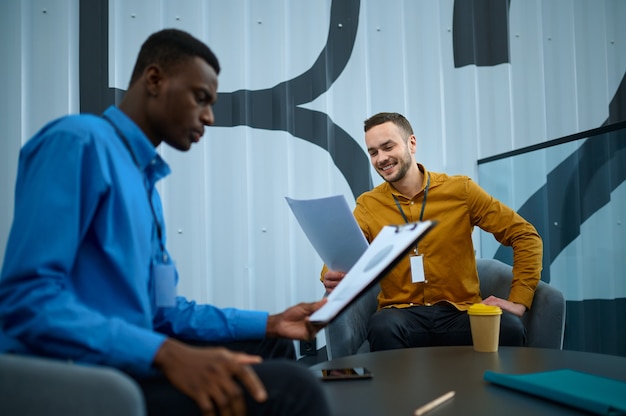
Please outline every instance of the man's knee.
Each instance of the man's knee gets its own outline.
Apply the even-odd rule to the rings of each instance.
[[[268,394],[267,402],[261,403],[249,403],[253,414],[300,415],[330,415],[331,411],[321,383],[309,368],[297,363],[285,360],[274,360],[264,362],[258,365],[253,366],[259,377],[265,386]]]
[[[405,316],[404,315],[405,311],[394,309],[384,309],[373,314],[368,323],[368,339],[371,345],[373,343],[386,343],[390,342],[394,345],[400,340],[406,343],[407,332]]]
[[[382,310],[375,313],[370,319],[368,323],[368,340],[372,351],[395,349],[408,347],[406,329],[403,323],[401,312],[396,310]]]
[[[388,314],[378,313],[374,313],[371,317],[368,322],[368,334],[377,334],[383,336],[392,332],[392,328],[393,324],[390,321],[389,317],[385,316]]]

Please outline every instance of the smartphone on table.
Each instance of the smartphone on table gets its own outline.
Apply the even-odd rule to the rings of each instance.
[[[346,368],[340,368],[326,369],[316,370],[320,378],[327,381],[338,380],[372,379],[372,374],[367,368],[361,367],[348,367]]]

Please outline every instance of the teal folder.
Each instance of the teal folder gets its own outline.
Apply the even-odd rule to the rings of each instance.
[[[580,409],[597,415],[626,415],[626,382],[595,375],[567,369],[526,374],[504,374],[491,371],[486,371],[484,375],[485,380],[495,384],[547,399]]]

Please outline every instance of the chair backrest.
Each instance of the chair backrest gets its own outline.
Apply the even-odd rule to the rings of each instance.
[[[566,302],[561,292],[557,289],[543,282],[539,282],[535,292],[532,307],[522,318],[527,330],[527,346],[532,347],[561,349],[563,344],[565,323]],[[326,327],[325,332],[328,358],[330,359],[369,351],[369,345],[367,341],[367,323],[370,317],[377,309],[377,302],[376,297],[379,291],[379,287],[375,286],[348,308],[330,324]],[[483,298],[493,295],[504,299],[508,299],[512,278],[512,267],[495,259],[477,259],[477,269],[480,281],[481,294]]]

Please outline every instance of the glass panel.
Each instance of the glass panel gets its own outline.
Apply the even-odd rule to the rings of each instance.
[[[496,198],[513,208],[536,227],[544,242],[544,253],[542,279],[562,291],[567,301],[567,315],[564,348],[606,353],[626,356],[626,334],[623,330],[626,323],[626,220],[626,131],[624,123],[610,127],[605,127],[571,137],[546,143],[545,147],[515,152],[478,163],[479,184]],[[480,230],[479,237],[482,257],[493,257],[512,264],[512,250],[502,246],[490,235]]]

